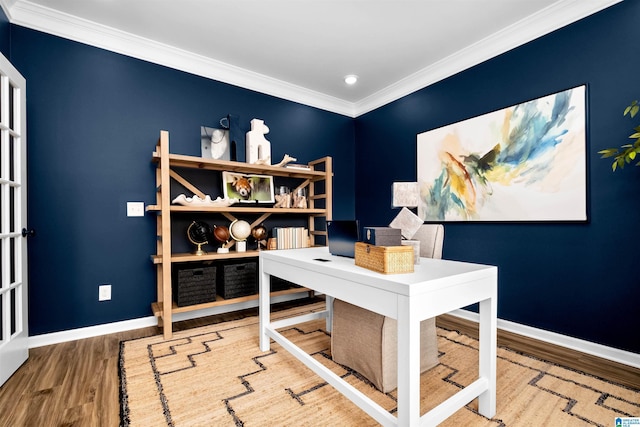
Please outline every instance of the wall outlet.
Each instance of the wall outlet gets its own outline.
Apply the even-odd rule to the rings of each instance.
[[[140,217],[144,216],[144,202],[127,202],[127,216],[130,217]]]
[[[104,301],[111,300],[111,285],[107,284],[102,284],[104,285],[99,285],[99,301]]]

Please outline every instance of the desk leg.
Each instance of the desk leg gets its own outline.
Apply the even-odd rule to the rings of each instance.
[[[268,351],[270,348],[270,339],[266,334],[266,327],[270,322],[270,275],[265,273],[263,269],[263,260],[261,257],[259,260],[259,315],[260,333],[259,337],[260,343],[259,343],[261,351]]]
[[[333,305],[334,297],[332,297],[328,295],[326,295],[326,309],[327,313],[326,322],[326,328],[327,332],[331,332],[332,330],[333,309]]]
[[[488,379],[489,389],[479,396],[479,413],[491,419],[496,413],[496,370],[497,348],[497,299],[494,294],[494,297],[481,301],[479,305],[479,315],[480,319],[479,332],[479,377]]]
[[[398,367],[398,426],[418,426],[420,422],[420,320],[416,319],[411,308],[409,298],[400,295],[398,305],[398,320],[397,324],[398,348]]]

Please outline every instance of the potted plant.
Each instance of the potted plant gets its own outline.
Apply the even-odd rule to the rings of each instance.
[[[634,128],[634,132],[628,137],[631,139],[635,139],[635,142],[631,144],[625,144],[618,148],[611,148],[599,151],[598,153],[601,154],[601,158],[609,158],[613,157],[614,160],[612,166],[613,172],[619,167],[624,168],[625,164],[632,162],[640,152],[640,125]],[[623,115],[629,115],[633,119],[640,110],[640,105],[637,99],[625,108]],[[640,165],[640,156],[639,160],[636,164],[636,166]]]

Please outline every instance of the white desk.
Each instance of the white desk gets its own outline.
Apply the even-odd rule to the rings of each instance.
[[[360,407],[381,424],[387,426],[435,426],[478,396],[479,412],[490,419],[496,413],[496,335],[497,311],[497,267],[443,260],[423,258],[413,273],[384,275],[356,266],[353,259],[331,256],[326,248],[264,251],[260,253],[260,350],[269,351],[271,338]],[[397,418],[336,375],[279,333],[277,329],[320,318],[327,318],[327,329],[331,327],[332,298],[336,298],[398,320],[398,405]],[[480,303],[480,327],[479,378],[471,384],[421,417],[420,412],[420,321],[476,302]],[[274,275],[327,295],[327,310],[320,312],[274,322],[270,321],[269,275]],[[316,259],[330,260],[325,263]]]

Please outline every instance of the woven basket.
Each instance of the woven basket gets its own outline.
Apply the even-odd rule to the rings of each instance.
[[[238,262],[226,263],[219,269],[218,286],[218,293],[222,298],[229,299],[258,294],[257,261],[250,261],[248,262]]]
[[[216,266],[202,267],[174,267],[173,273],[175,286],[173,288],[174,300],[179,307],[216,301]]]
[[[360,242],[355,242],[355,264],[362,267],[385,274],[410,273],[414,271],[414,262],[413,247],[409,246],[376,246]]]

